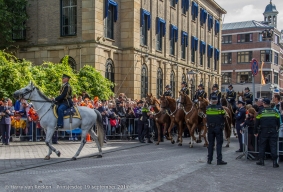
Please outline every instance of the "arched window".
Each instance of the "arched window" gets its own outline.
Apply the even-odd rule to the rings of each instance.
[[[157,75],[157,86],[156,84],[157,88],[157,97],[159,98],[160,95],[163,95],[163,73],[161,68],[158,68]]]
[[[175,96],[175,89],[176,91],[175,86],[175,74],[173,70],[172,69],[170,76],[170,84],[173,95],[172,97],[174,98]]]
[[[141,98],[145,98],[148,92],[148,72],[147,68],[145,64],[143,64],[141,72]]]
[[[114,83],[114,73],[115,75],[114,70],[114,65],[112,59],[107,59],[105,67],[106,67],[105,72],[105,78],[106,78],[110,81]],[[111,91],[114,91],[114,87],[110,88],[113,90]]]
[[[73,70],[76,70],[77,69],[77,65],[75,59],[69,56],[68,59],[68,63]],[[64,58],[62,58],[60,62],[61,64]]]

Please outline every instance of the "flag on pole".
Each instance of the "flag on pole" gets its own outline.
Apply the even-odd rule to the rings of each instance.
[[[266,84],[264,75],[263,74],[263,68],[264,62],[262,62],[261,67],[261,85],[265,85]]]

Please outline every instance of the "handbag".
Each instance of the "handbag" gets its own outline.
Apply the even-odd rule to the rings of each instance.
[[[118,124],[117,123],[116,119],[110,119],[110,124],[113,128],[114,127]]]

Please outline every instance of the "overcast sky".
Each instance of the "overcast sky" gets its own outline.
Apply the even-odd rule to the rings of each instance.
[[[227,12],[224,19],[224,23],[236,22],[243,21],[253,20],[262,21],[264,20],[263,12],[265,11],[265,7],[270,3],[270,0],[215,0],[220,6],[224,8]],[[283,30],[283,0],[272,0],[273,4],[275,4],[278,12],[279,12],[278,17],[278,22],[277,27],[279,31]]]

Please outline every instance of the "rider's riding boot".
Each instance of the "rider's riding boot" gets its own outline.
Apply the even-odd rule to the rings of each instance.
[[[279,163],[278,165],[277,160],[273,160],[273,168],[278,168],[279,167]]]
[[[263,159],[259,159],[259,161],[255,163],[258,165],[264,166],[264,160]]]
[[[58,124],[55,128],[56,130],[61,129],[63,129],[63,126],[59,125]]]

